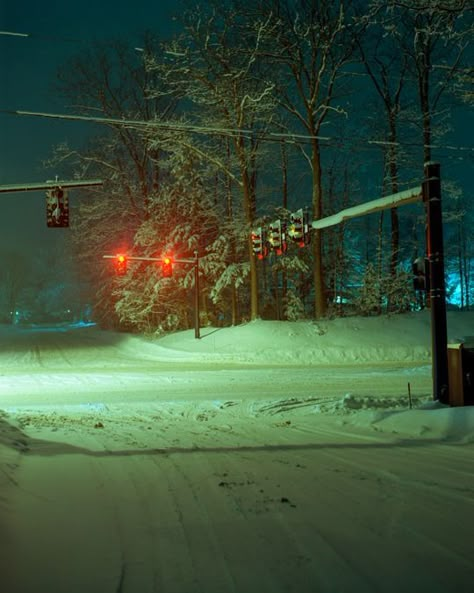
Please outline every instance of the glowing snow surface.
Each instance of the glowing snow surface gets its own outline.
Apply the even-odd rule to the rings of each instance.
[[[194,340],[194,332],[179,332],[156,341],[84,327],[0,328],[0,480],[1,572],[7,593],[169,593],[398,592],[471,592],[474,579],[472,528],[474,521],[474,407],[452,408],[431,402],[429,316],[423,314],[377,319],[350,318],[318,323],[255,322],[234,328],[203,328],[201,340]],[[449,314],[448,329],[451,341],[474,333],[473,314]],[[414,406],[409,410],[408,382]]]

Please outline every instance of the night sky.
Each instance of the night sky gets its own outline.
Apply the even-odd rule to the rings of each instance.
[[[166,37],[173,26],[172,16],[177,6],[176,0],[115,0],[111,2],[99,2],[95,0],[83,0],[75,2],[24,0],[20,3],[13,0],[2,0],[0,7],[0,31],[31,34],[28,38],[0,35],[0,109],[38,111],[65,113],[68,109],[53,94],[52,87],[57,69],[71,56],[75,55],[94,41],[112,39],[129,39],[132,47],[139,45],[141,34],[146,30],[152,30]],[[52,146],[66,140],[73,145],[79,145],[91,131],[91,127],[75,122],[65,122],[0,114],[0,184],[42,182],[55,177],[55,172],[44,168],[42,162],[50,153]],[[53,244],[66,235],[68,229],[47,229],[45,219],[44,192],[1,193],[0,249],[31,252]]]

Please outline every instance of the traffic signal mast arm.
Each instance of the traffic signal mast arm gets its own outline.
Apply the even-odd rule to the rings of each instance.
[[[163,277],[168,278],[172,276],[172,267],[174,263],[180,263],[194,265],[194,290],[195,330],[195,338],[200,339],[200,326],[199,271],[199,260],[198,251],[195,251],[195,259],[176,259],[169,256],[162,256],[161,258],[140,256],[128,256],[122,253],[111,255],[106,254],[102,256],[105,259],[112,259],[120,263],[118,273],[122,275],[125,273],[127,260],[138,261],[160,262],[162,265],[162,271]]]
[[[72,188],[80,188],[103,185],[103,181],[99,179],[85,180],[69,180],[61,181],[57,178],[54,180],[48,180],[43,183],[28,183],[20,184],[0,185],[0,193],[11,193],[35,191],[46,191],[46,215],[47,225],[49,228],[56,227],[63,228],[69,226],[69,205],[68,190]]]
[[[65,189],[84,187],[103,185],[103,181],[99,179],[93,179],[91,180],[71,180],[67,181],[51,180],[41,183],[31,183],[7,185],[0,185],[0,193],[8,193],[49,190],[59,187]]]
[[[158,262],[163,263],[165,258],[163,257],[156,258],[156,257],[129,256],[124,254],[127,260],[134,261],[145,261]],[[197,259],[180,259],[170,258],[173,263],[178,263],[195,264]],[[118,255],[110,255],[102,255],[103,259],[116,259]]]
[[[349,219],[393,207],[397,207],[409,203],[418,202],[422,200],[422,187],[417,187],[384,197],[360,204],[356,206],[345,209],[336,214],[312,222],[312,229],[320,229],[335,225]]]

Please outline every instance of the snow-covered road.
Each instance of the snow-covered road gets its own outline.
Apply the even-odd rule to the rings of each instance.
[[[74,330],[65,328],[46,328],[32,329],[4,328],[0,335],[0,404],[4,410],[26,405],[95,404],[117,402],[172,400],[224,400],[228,398],[262,400],[291,397],[333,401],[351,392],[363,397],[375,393],[382,397],[407,397],[408,382],[414,398],[428,397],[431,392],[431,366],[425,361],[363,361],[356,364],[321,364],[305,365],[265,362],[205,361],[197,362],[192,359],[175,360],[155,346],[137,338],[99,331],[93,327]]]
[[[151,409],[115,409],[99,413],[39,414],[20,417],[24,430],[14,436],[25,448],[9,489],[12,561],[15,577],[9,592],[28,593],[42,590],[54,593],[159,593],[288,592],[340,591],[462,593],[471,591],[474,567],[472,553],[473,495],[472,450],[460,445],[366,434],[319,415],[316,422],[292,413],[273,415],[236,413],[232,406],[216,412],[205,408],[193,414],[155,407]]]
[[[7,593],[307,593],[365,592],[471,593],[474,580],[472,529],[474,522],[473,438],[470,432],[452,433],[448,425],[435,431],[437,410],[407,410],[406,385],[409,380],[416,400],[429,394],[430,369],[425,360],[338,366],[250,365],[173,359],[149,344],[90,329],[57,333],[9,331],[9,339],[0,343],[0,438],[1,470],[0,527],[5,535],[0,548]],[[469,422],[472,416],[456,415],[456,420]]]

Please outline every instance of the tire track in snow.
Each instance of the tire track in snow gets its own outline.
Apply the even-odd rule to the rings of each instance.
[[[258,591],[262,593],[282,593],[287,590],[281,577],[281,569],[272,557],[276,550],[274,537],[269,537],[269,526],[263,517],[250,510],[239,497],[238,493],[242,491],[253,500],[259,498],[259,486],[245,468],[246,462],[238,453],[232,454],[225,452],[209,455],[204,452],[192,456],[180,454],[171,457],[183,481],[192,488],[196,512],[200,511],[202,523],[208,548],[205,558],[200,557],[199,566],[211,565],[217,563],[217,575],[221,583],[207,582],[204,587],[203,592],[219,593],[225,591],[239,593],[243,591]],[[202,477],[197,483],[197,487],[192,485],[191,477],[195,471]],[[230,583],[227,588],[223,588],[226,582]],[[200,460],[196,470],[196,459]],[[185,489],[180,486],[179,493]]]
[[[192,468],[186,468],[186,457],[182,455],[174,455],[169,457],[166,467],[166,479],[168,492],[176,520],[175,526],[185,543],[187,561],[192,568],[192,587],[191,591],[198,593],[218,593],[222,591],[237,593],[236,583],[229,568],[229,560],[219,541],[216,531],[216,513],[209,514],[207,492],[201,492],[201,480],[195,478],[207,472],[205,460],[201,455],[193,456]]]
[[[251,551],[276,579],[269,587],[269,591],[309,593],[320,590],[358,590],[376,593],[377,589],[370,587],[370,579],[363,578],[320,533],[318,524],[311,519],[314,514],[314,501],[305,495],[307,483],[300,481],[306,470],[299,462],[299,453],[292,451],[283,454],[285,461],[283,471],[281,463],[281,453],[272,450],[255,452],[247,451],[243,454],[225,455],[227,469],[225,478],[227,485],[225,492],[261,542]]]
[[[91,484],[103,484],[102,495],[102,506],[107,509],[110,524],[109,539],[117,543],[114,562],[115,567],[107,577],[115,582],[113,593],[162,593],[156,574],[153,552],[156,548],[154,533],[156,521],[150,499],[153,499],[152,492],[148,493],[143,486],[143,473],[151,460],[134,455],[126,455],[116,458],[112,453],[105,450],[103,455],[83,458],[85,463],[90,463],[96,477]],[[104,450],[103,432],[95,432],[89,439],[89,447],[92,443],[94,450]]]
[[[433,591],[445,591],[459,583],[457,591],[464,591],[470,575],[474,577],[474,562],[466,544],[470,537],[467,526],[474,522],[474,510],[471,497],[470,505],[466,506],[468,499],[464,494],[460,496],[444,485],[431,481],[426,482],[422,476],[443,475],[442,465],[433,470],[433,448],[424,452],[422,447],[394,443],[393,447],[384,448],[356,447],[354,451],[349,443],[345,448],[339,441],[339,445],[323,447],[320,452],[322,458],[327,458],[339,478],[348,477],[344,480],[332,479],[327,481],[335,499],[345,496],[343,487],[338,487],[339,482],[350,484],[350,490],[353,500],[352,508],[355,513],[355,523],[360,523],[355,529],[360,533],[368,527],[382,534],[381,549],[389,542],[399,540],[402,552],[398,551],[394,557],[407,556],[418,559],[418,572],[425,573],[425,583],[432,581]],[[431,542],[432,553],[414,543],[409,535],[413,530],[418,532],[421,540]],[[431,557],[434,562],[426,563],[426,557]],[[351,506],[348,499],[343,511]],[[331,431],[326,431],[326,438],[331,435]],[[362,501],[357,509],[356,501]],[[413,458],[420,456],[418,463]],[[385,521],[380,521],[380,517],[385,517]],[[369,500],[370,504],[363,503]]]

